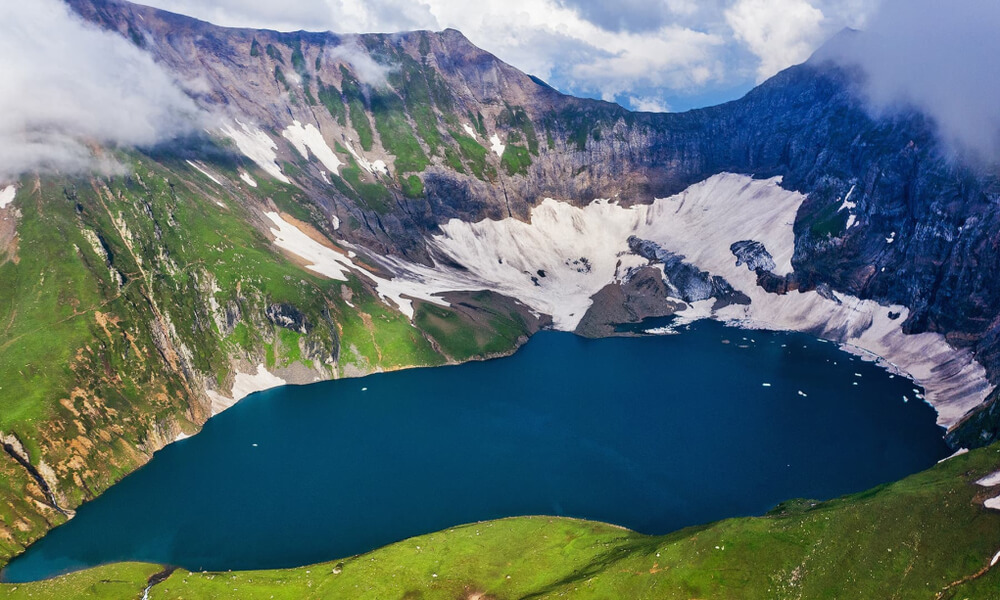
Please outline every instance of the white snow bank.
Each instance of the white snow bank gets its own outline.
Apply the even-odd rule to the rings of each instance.
[[[286,384],[286,381],[268,371],[263,364],[259,364],[255,373],[244,373],[240,372],[236,374],[232,388],[231,397],[227,397],[217,392],[209,390],[207,393],[211,400],[211,408],[213,416],[232,406],[237,402],[250,394]]]
[[[283,137],[289,140],[296,149],[305,159],[309,160],[309,151],[311,150],[318,160],[334,175],[339,175],[339,168],[343,163],[325,141],[320,131],[311,123],[303,127],[299,121],[295,120],[292,125],[288,126],[282,133]]]
[[[257,183],[250,174],[246,171],[241,169],[239,172],[239,175],[242,180],[249,185],[254,188],[258,187]]]
[[[991,487],[995,486],[1000,485],[1000,470],[995,472],[980,479],[976,481],[976,484],[985,487]]]
[[[421,299],[443,306],[449,305],[446,301],[434,295],[443,291],[472,291],[488,289],[487,285],[449,269],[427,267],[384,257],[380,259],[396,274],[390,280],[379,276],[351,260],[353,252],[346,255],[313,239],[292,224],[287,222],[278,213],[270,212],[265,214],[278,228],[271,228],[275,245],[306,260],[308,269],[335,280],[346,281],[348,273],[352,271],[372,281],[380,297],[392,303],[411,320],[414,316],[411,298]]]
[[[478,135],[476,131],[468,124],[463,123],[462,126],[465,131],[468,135],[474,139],[478,140]]]
[[[940,334],[905,335],[900,328],[908,313],[904,306],[886,306],[845,295],[830,300],[813,291],[771,295],[756,285],[756,275],[744,265],[738,266],[729,246],[736,241],[753,240],[762,243],[773,258],[778,275],[790,274],[794,244],[793,221],[804,196],[780,188],[779,179],[757,180],[742,175],[720,174],[669,198],[627,208],[601,199],[579,208],[547,198],[532,211],[529,224],[512,218],[469,223],[454,219],[441,226],[442,234],[428,241],[433,255],[442,256],[466,268],[426,267],[379,255],[369,257],[395,275],[390,279],[379,277],[351,261],[349,257],[312,239],[274,213],[267,215],[277,226],[275,244],[311,262],[309,269],[342,281],[352,269],[375,283],[378,293],[412,319],[411,297],[445,305],[439,294],[449,291],[491,290],[517,299],[536,312],[551,315],[556,329],[573,331],[592,304],[592,296],[609,283],[625,279],[631,270],[647,262],[629,251],[627,240],[631,234],[656,243],[703,270],[722,277],[752,300],[751,305],[731,305],[714,311],[714,299],[697,302],[679,314],[680,322],[711,318],[750,328],[805,331],[841,344],[847,350],[909,376],[926,389],[926,400],[938,410],[938,423],[947,428],[984,400],[992,387],[970,351],[953,349]]]
[[[325,246],[314,240],[290,223],[284,220],[278,213],[270,212],[265,214],[278,228],[271,228],[271,232],[275,237],[274,244],[283,249],[310,262],[307,268],[332,279],[343,281],[348,281],[347,273],[349,268],[354,267],[354,263],[343,254]]]
[[[969,452],[969,448],[960,448],[952,454],[936,462],[939,464],[956,457],[965,454]]]
[[[984,502],[984,507],[995,510],[1000,510],[1000,495],[992,498],[988,499]]]
[[[14,201],[16,194],[16,185],[10,185],[0,190],[0,209],[4,209]]]
[[[778,178],[758,181],[743,175],[719,174],[670,198],[658,199],[652,204],[624,208],[601,199],[581,208],[547,199],[532,212],[530,225],[513,219],[470,223],[454,220],[442,226],[443,235],[434,237],[430,244],[496,291],[512,296],[538,311],[552,315],[556,329],[574,330],[591,303],[590,297],[608,283],[623,276],[624,261],[635,261],[626,244],[629,234],[653,241],[703,270],[722,277],[753,300],[749,306],[732,305],[713,312],[711,300],[695,304],[690,319],[710,316],[734,324],[763,329],[809,331],[870,359],[879,358],[925,387],[927,401],[938,410],[938,423],[947,428],[984,400],[991,388],[984,371],[968,350],[955,350],[937,333],[905,335],[900,328],[909,311],[903,306],[884,306],[845,295],[830,301],[815,291],[782,295],[768,293],[756,285],[756,275],[745,266],[737,266],[729,245],[742,239],[761,242],[773,257],[778,275],[790,274],[794,243],[793,222],[804,195],[781,189]],[[889,319],[889,312],[900,313],[897,319]],[[586,257],[586,269],[578,268]]]
[[[349,153],[353,156],[360,167],[372,174],[377,174],[388,175],[388,169],[385,162],[381,160],[370,161],[357,152],[349,142],[346,146]]]
[[[496,153],[498,157],[502,157],[503,153],[505,149],[505,145],[501,143],[499,136],[495,132],[490,138],[491,146],[491,150]]]
[[[217,185],[221,186],[223,185],[218,179],[208,172],[206,168],[200,164],[194,161],[190,160],[186,160],[185,162],[198,171]]]
[[[235,142],[240,152],[255,163],[264,171],[279,181],[287,184],[291,182],[284,174],[277,163],[276,143],[264,132],[236,119],[238,129],[226,123],[220,131]]]

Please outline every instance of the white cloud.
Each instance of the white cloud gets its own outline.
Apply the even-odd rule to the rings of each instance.
[[[198,112],[193,103],[152,59],[119,35],[101,32],[81,21],[60,0],[32,0],[28,2],[0,2],[0,73],[3,79],[0,89],[0,178],[9,178],[34,170],[55,170],[73,172],[94,168],[110,168],[109,160],[95,157],[90,148],[94,144],[138,146],[150,145],[185,132]]]
[[[670,112],[670,106],[660,98],[652,97],[647,97],[631,96],[629,99],[629,105],[632,110],[643,112]]]
[[[391,66],[381,64],[375,61],[368,52],[356,43],[348,43],[326,49],[326,59],[330,61],[342,62],[351,66],[354,73],[360,81],[374,87],[385,86],[387,77],[392,70]]]
[[[745,44],[761,60],[756,74],[758,81],[762,81],[785,67],[805,61],[825,36],[823,12],[805,0],[739,0],[724,12],[727,23],[731,26],[736,38]]]
[[[1000,160],[1000,59],[1000,4],[986,0],[955,0],[946,4],[931,0],[887,0],[872,19],[863,35],[855,36],[848,47],[840,49],[845,58],[862,65],[868,74],[866,92],[872,108],[878,113],[913,107],[932,117],[944,142],[954,151],[970,152],[979,159]]]

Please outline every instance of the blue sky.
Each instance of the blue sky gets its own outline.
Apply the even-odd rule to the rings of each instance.
[[[282,30],[330,30],[344,33],[457,28],[480,46],[526,72],[538,76],[564,92],[614,101],[637,110],[677,111],[717,103],[739,97],[763,79],[788,66],[804,61],[822,42],[844,27],[862,28],[879,7],[879,0],[562,0],[383,0],[144,0],[151,5],[204,19],[220,25],[263,27]]]

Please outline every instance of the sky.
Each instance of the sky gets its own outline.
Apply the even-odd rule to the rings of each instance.
[[[343,33],[455,28],[463,32],[473,43],[566,93],[614,101],[634,110],[678,111],[734,99],[779,70],[806,60],[819,45],[845,27],[863,28],[882,0],[475,0],[324,0],[142,0],[148,4],[222,25],[289,30],[327,30]]]

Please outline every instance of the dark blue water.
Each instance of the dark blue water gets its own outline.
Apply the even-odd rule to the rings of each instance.
[[[408,537],[474,521],[525,514],[565,515],[611,522],[653,535],[730,516],[759,514],[792,497],[828,498],[863,489],[924,469],[948,453],[931,408],[915,399],[911,383],[804,335],[741,331],[702,321],[676,336],[588,341],[569,334],[541,333],[511,358],[452,367],[421,369],[301,387],[287,387],[257,394],[210,421],[199,435],[164,448],[149,464],[80,509],[76,518],[43,538],[4,572],[8,581],[26,581],[111,561],[140,560],[213,570],[295,566],[357,554]]]

